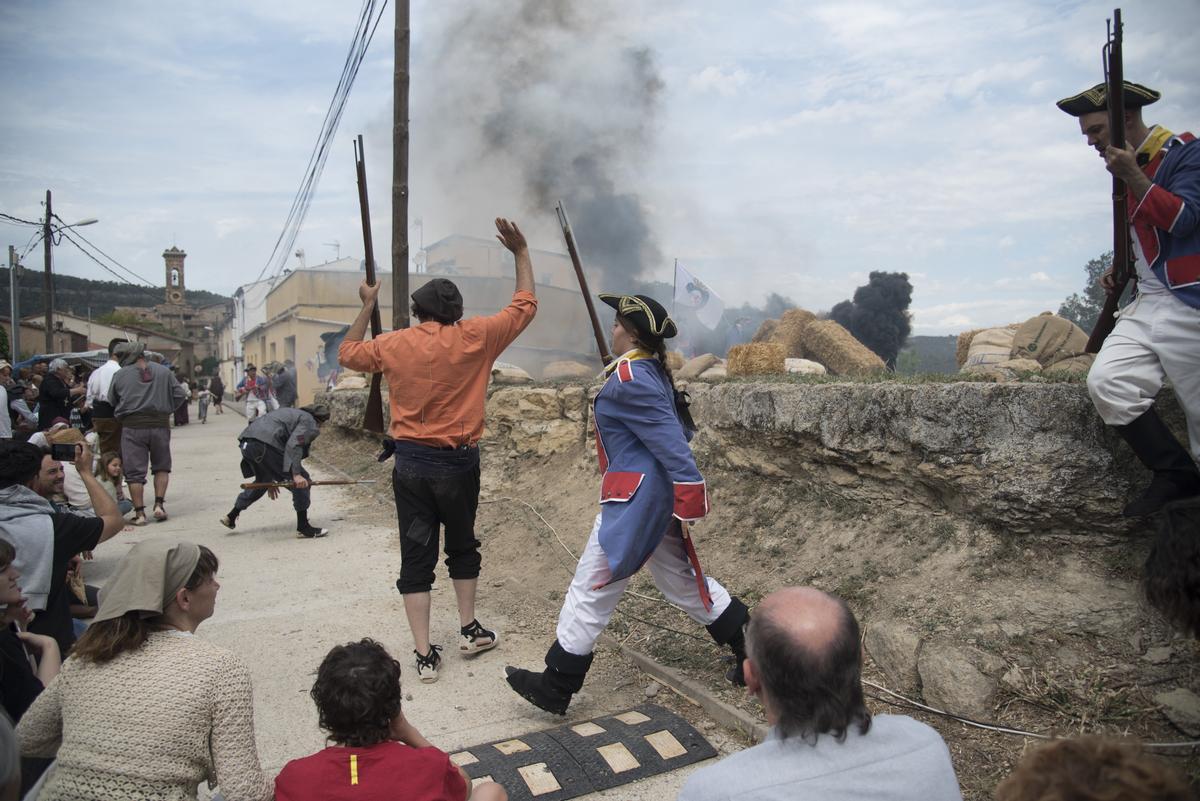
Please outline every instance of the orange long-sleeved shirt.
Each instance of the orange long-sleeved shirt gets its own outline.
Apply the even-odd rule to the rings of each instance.
[[[342,366],[364,372],[382,372],[388,381],[390,416],[389,436],[435,447],[448,447],[476,443],[483,434],[486,391],[493,362],[533,320],[538,302],[532,292],[516,291],[509,305],[494,316],[468,318],[450,326],[430,321],[411,328],[389,332],[369,341],[342,341],[337,359]]]

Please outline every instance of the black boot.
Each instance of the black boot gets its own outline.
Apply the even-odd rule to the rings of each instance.
[[[1114,427],[1125,440],[1142,463],[1154,473],[1148,489],[1124,508],[1123,515],[1127,517],[1141,517],[1156,513],[1168,503],[1200,494],[1200,473],[1190,455],[1161,420],[1153,407],[1128,425]]]
[[[743,664],[746,657],[744,633],[744,628],[749,620],[749,610],[743,602],[736,597],[731,597],[730,604],[713,623],[709,624],[706,628],[716,643],[730,648],[733,653],[734,664],[726,673],[726,679],[735,686],[742,687],[746,685],[743,668]]]
[[[300,536],[304,538],[319,538],[324,537],[328,534],[328,530],[323,528],[312,526],[309,521],[306,510],[296,510],[297,520],[297,531]]]
[[[236,528],[236,522],[241,510],[236,507],[234,507],[230,512],[219,521],[222,525],[231,530]]]
[[[547,668],[541,674],[509,666],[505,668],[506,679],[512,689],[535,706],[557,715],[565,715],[572,696],[581,689],[587,672],[592,663],[594,655],[590,653],[582,656],[566,652],[556,640],[545,657]]]

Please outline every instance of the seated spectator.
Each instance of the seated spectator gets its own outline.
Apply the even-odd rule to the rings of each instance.
[[[401,709],[400,664],[377,642],[365,638],[360,642],[334,647],[321,663],[311,694],[317,706],[320,725],[335,744],[309,756],[289,762],[275,779],[276,801],[342,801],[346,799],[411,799],[418,801],[502,801],[508,798],[503,786],[488,781],[471,790],[471,781],[463,770],[452,763],[446,753],[437,749],[406,719]]]
[[[26,440],[31,433],[37,431],[38,425],[37,404],[38,390],[31,382],[18,381],[11,388],[8,400],[14,435]]]
[[[56,641],[51,637],[31,633],[23,630],[28,614],[24,607],[24,599],[19,582],[20,574],[14,565],[15,549],[8,541],[0,539],[0,605],[4,606],[0,614],[0,694],[4,710],[12,721],[19,721],[29,706],[46,685],[58,674],[62,662]],[[31,665],[30,656],[36,661]]]
[[[996,788],[996,801],[1191,801],[1195,798],[1184,779],[1169,766],[1143,752],[1136,744],[1100,737],[1091,736],[1075,739],[1059,740],[1032,750],[1025,754],[1012,773]]]
[[[914,801],[960,801],[961,795],[946,745],[934,729],[904,715],[872,715],[866,707],[861,682],[861,648],[858,622],[843,600],[812,588],[788,587],[768,595],[758,605],[746,629],[747,658],[743,667],[748,690],[762,702],[771,731],[765,741],[692,774],[679,796],[682,801],[791,799]]]
[[[74,556],[93,549],[119,532],[124,522],[115,504],[86,467],[91,464],[91,454],[86,445],[77,446],[76,466],[81,468],[96,515],[87,517],[54,509],[47,498],[62,491],[63,474],[61,464],[30,443],[0,439],[0,535],[16,548],[15,567],[23,576],[28,608],[37,614],[28,629],[33,632],[52,636],[65,656],[75,639],[70,610],[70,592],[66,585],[69,564]]]
[[[132,511],[132,502],[125,496],[122,469],[122,462],[120,454],[115,452],[107,452],[102,454],[95,471],[95,475],[104,489],[117,503],[120,512],[124,515]]]
[[[271,788],[260,767],[254,739],[251,683],[247,668],[233,653],[191,635],[213,613],[219,585],[216,580],[218,561],[209,549],[192,543],[158,539],[138,543],[124,557],[101,594],[101,609],[56,678],[34,702],[16,728],[23,756],[56,756],[55,767],[41,790],[40,801],[63,799],[196,799],[199,782],[217,783],[226,801],[260,801],[271,798]]]

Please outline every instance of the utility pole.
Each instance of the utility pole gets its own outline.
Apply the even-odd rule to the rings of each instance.
[[[45,329],[45,353],[54,353],[53,333],[54,293],[52,275],[52,241],[51,218],[52,211],[51,204],[51,191],[47,189],[46,194],[43,237],[44,243],[44,273],[43,286],[45,317],[44,321]]]
[[[11,360],[13,364],[20,360],[20,322],[19,299],[19,277],[18,272],[20,268],[16,255],[15,247],[10,245],[9,250],[11,317],[11,331],[10,342]]]
[[[391,257],[393,281],[393,330],[407,328],[409,324],[408,281],[409,250],[408,233],[408,188],[409,96],[410,0],[395,0],[394,62],[393,166],[392,201],[392,240]]]

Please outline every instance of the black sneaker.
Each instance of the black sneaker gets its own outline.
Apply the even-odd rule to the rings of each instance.
[[[498,644],[499,637],[497,632],[485,629],[477,620],[473,620],[471,624],[460,629],[460,654],[464,656],[471,656],[493,648]]]
[[[442,660],[440,656],[441,646],[431,644],[429,654],[424,656],[414,649],[413,653],[416,657],[416,670],[419,678],[422,683],[430,684],[436,682],[438,678],[438,673]]]
[[[307,525],[298,529],[298,535],[302,538],[321,538],[328,535],[328,530],[323,528]]]
[[[233,517],[227,514],[221,518],[219,522],[225,527],[231,530],[236,529],[236,517]]]

